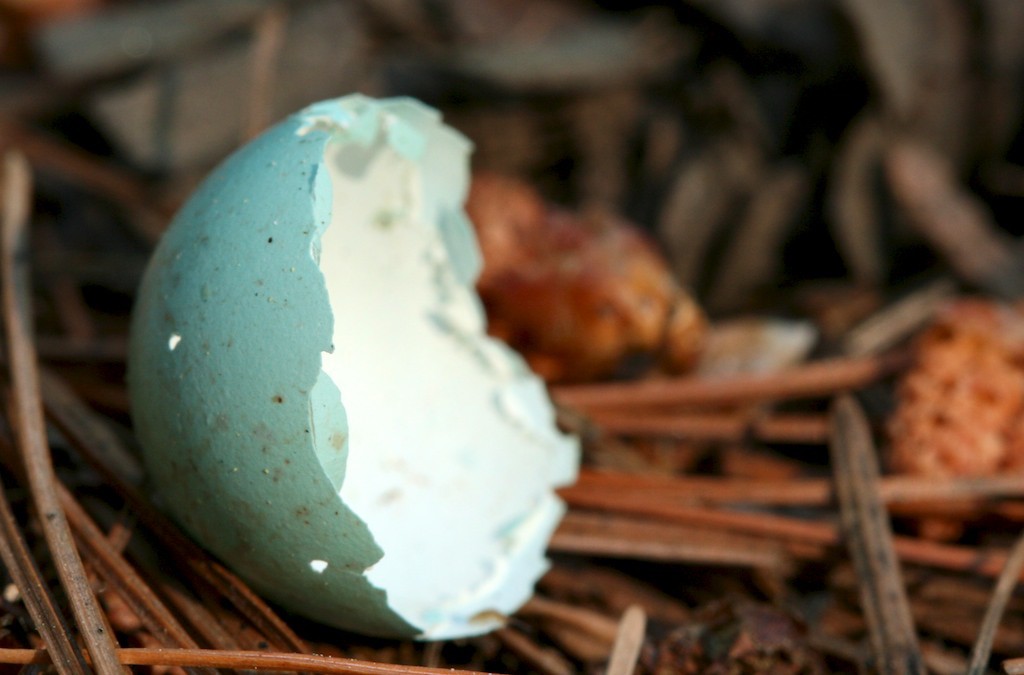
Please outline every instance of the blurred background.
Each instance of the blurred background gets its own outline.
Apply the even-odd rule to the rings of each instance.
[[[969,284],[1013,296],[1022,286],[1012,239],[1024,229],[1018,218],[1024,186],[1021,130],[1024,68],[1024,6],[1014,0],[909,0],[680,0],[676,2],[585,2],[570,0],[353,0],[349,1],[173,0],[132,2],[100,0],[3,0],[0,4],[0,144],[22,146],[38,166],[42,209],[57,236],[83,237],[112,213],[125,228],[151,244],[174,209],[212,165],[263,127],[312,101],[356,91],[378,96],[412,95],[436,107],[476,144],[473,167],[525,179],[549,201],[582,212],[608,212],[625,217],[652,234],[674,275],[714,315],[768,308],[807,313],[841,300],[870,305],[872,297],[947,269]],[[139,260],[119,256],[120,290],[131,290]]]

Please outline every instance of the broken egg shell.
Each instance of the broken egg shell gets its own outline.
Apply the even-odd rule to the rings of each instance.
[[[472,286],[480,267],[475,239],[460,207],[466,193],[468,141],[440,123],[437,113],[407,98],[379,101],[353,96],[315,104],[282,122],[237,152],[210,176],[184,207],[160,243],[143,278],[133,318],[128,372],[134,422],[157,499],[186,530],[266,597],[318,621],[367,634],[439,640],[487,632],[525,602],[546,566],[544,548],[564,509],[552,490],[575,479],[579,446],[555,428],[553,410],[542,384],[509,348],[486,336],[482,308]]]

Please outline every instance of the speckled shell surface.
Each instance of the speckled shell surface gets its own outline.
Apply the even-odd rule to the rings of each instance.
[[[354,97],[316,105],[282,122],[235,153],[203,183],[176,218],[156,250],[145,275],[134,312],[129,362],[129,384],[135,425],[156,499],[188,532],[268,598],[318,621],[372,635],[422,637],[425,626],[413,624],[389,606],[386,589],[376,588],[365,575],[384,555],[366,523],[340,497],[350,448],[344,396],[322,367],[323,356],[334,351],[335,318],[321,267],[321,239],[332,220],[331,179],[323,160],[331,142],[367,147],[382,134],[399,154],[419,157],[439,129],[447,144],[461,137],[442,128],[434,111],[404,99],[380,103]],[[457,225],[441,233],[451,254],[452,275],[469,284],[480,264],[463,240],[467,230]],[[577,459],[574,443],[566,442],[552,470],[554,484],[571,480]],[[558,506],[548,506],[545,519],[540,549],[557,520]],[[514,582],[528,588],[543,569],[532,564],[526,580]],[[520,373],[517,378],[536,390],[536,382]],[[359,316],[343,318],[358,328]],[[416,575],[415,561],[410,561],[409,575]],[[424,185],[429,188],[430,172],[424,171]]]

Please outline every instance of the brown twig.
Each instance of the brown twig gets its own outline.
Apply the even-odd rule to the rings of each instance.
[[[905,354],[821,361],[767,375],[740,375],[717,378],[689,377],[650,381],[559,386],[552,392],[559,404],[586,409],[593,408],[630,409],[648,406],[714,406],[760,401],[820,397],[865,386],[895,371],[906,362]]]
[[[53,658],[53,664],[60,675],[83,675],[89,671],[77,644],[72,639],[70,630],[35,563],[8,503],[5,492],[0,484],[0,559],[19,590],[24,603],[43,641]]]
[[[198,648],[199,646],[185,630],[174,616],[122,556],[111,545],[103,533],[69,491],[61,486],[61,502],[70,523],[76,532],[85,555],[93,561],[93,567],[102,579],[119,593],[139,617],[144,625],[165,647]]]
[[[519,656],[538,672],[544,675],[571,675],[575,670],[566,658],[560,653],[552,648],[541,646],[524,633],[510,627],[505,627],[497,630],[494,634],[504,646]]]
[[[189,594],[175,579],[164,577],[159,579],[159,586],[161,593],[182,618],[186,621],[207,644],[218,649],[234,651],[240,649],[238,641],[211,613],[203,604]]]
[[[641,607],[634,605],[627,609],[620,622],[619,629],[614,643],[606,672],[607,675],[632,675],[636,668],[644,641],[646,629],[646,614]]]
[[[668,436],[702,441],[741,442],[750,438],[773,443],[822,444],[827,440],[828,426],[827,420],[822,415],[798,415],[794,414],[763,416],[751,411],[727,412],[710,412],[664,413],[641,410],[624,412],[603,411],[598,407],[589,416],[606,433],[639,437],[656,436]]]
[[[318,655],[277,652],[211,650],[202,649],[121,648],[115,651],[121,665],[130,666],[168,666],[230,669],[310,672],[331,675],[450,675],[454,672],[461,672],[467,675],[485,675],[477,671],[454,671],[448,668],[431,668],[371,662],[353,659]],[[50,655],[44,650],[0,648],[0,663],[32,665],[45,665],[50,663]]]
[[[27,162],[19,155],[8,153],[4,161],[2,240],[3,319],[7,341],[8,363],[13,386],[12,407],[12,424],[34,504],[40,516],[44,536],[62,584],[68,596],[73,615],[97,670],[104,675],[122,672],[122,668],[116,658],[114,637],[107,632],[99,606],[91,589],[58,496],[56,479],[47,441],[44,415],[41,400],[36,356],[29,323],[32,316],[27,263],[27,245],[28,201],[31,194],[31,180]]]
[[[561,649],[578,660],[590,663],[597,663],[606,661],[618,630],[618,625],[615,620],[595,610],[563,602],[554,601],[539,596],[535,596],[517,612],[517,616],[532,619],[532,623],[539,624],[545,635],[558,644]]]
[[[619,629],[615,620],[589,609],[561,602],[535,595],[517,612],[517,616],[532,617],[571,625],[597,639],[612,645]]]
[[[847,355],[857,357],[880,353],[892,347],[912,334],[934,316],[937,310],[954,296],[957,288],[955,283],[950,279],[943,277],[912,292],[906,296],[883,308],[847,332],[842,339],[842,349]]]
[[[616,471],[582,469],[576,484],[560,490],[560,494],[571,502],[578,496],[597,492],[624,497],[643,497],[681,504],[754,504],[784,506],[825,506],[833,500],[833,486],[829,480],[814,478],[793,478],[781,480],[764,480],[723,477],[642,475]],[[1014,497],[1024,496],[1024,477],[1009,475],[1002,476],[937,479],[911,476],[891,476],[879,479],[879,489],[885,504],[912,504],[916,502],[955,502],[973,498]]]
[[[549,543],[550,550],[564,553],[705,564],[770,568],[781,568],[788,558],[782,547],[750,537],[703,528],[689,527],[672,523],[662,523],[615,514],[602,514],[573,511],[567,515]]]
[[[833,546],[839,544],[839,534],[835,523],[801,519],[769,513],[732,511],[723,509],[666,503],[656,496],[652,498],[641,495],[611,495],[598,492],[572,493],[565,499],[573,507],[636,515],[725,531],[751,534],[772,541],[786,542],[788,551],[794,554],[809,551],[804,545]],[[942,569],[964,571],[991,577],[996,576],[1005,562],[1006,554],[1002,552],[946,544],[905,536],[895,536],[894,548],[903,561]],[[801,544],[796,548],[789,548],[790,543]]]
[[[986,672],[996,632],[1011,596],[1019,581],[1024,564],[1024,534],[1022,534],[1010,552],[1002,572],[998,579],[979,631],[977,639],[972,650],[968,675],[982,675]]]
[[[179,556],[189,556],[189,566],[205,581],[211,583],[219,596],[226,599],[261,633],[273,644],[302,653],[308,653],[309,649],[304,642],[259,595],[254,592],[232,572],[206,555],[188,539],[189,544],[185,549],[189,552],[182,551],[180,546],[177,552]]]
[[[846,395],[838,398],[832,409],[832,431],[831,453],[842,526],[858,575],[862,601],[870,632],[876,666],[881,673],[925,673],[924,665],[892,537],[892,533],[878,486],[879,469],[867,419],[852,397]]]
[[[68,385],[51,371],[44,367],[40,372],[40,380],[45,412],[50,419],[83,454],[84,459],[100,472],[113,486],[126,485],[136,488],[141,484],[143,473],[142,468],[135,454],[129,451],[118,436],[87,406],[82,402]]]
[[[838,544],[838,533],[834,523],[807,520],[761,512],[744,512],[681,504],[666,503],[656,497],[652,499],[641,495],[608,495],[597,492],[589,493],[570,493],[564,497],[571,507],[593,509],[624,514],[643,516],[718,530],[744,533],[781,540],[832,546]]]

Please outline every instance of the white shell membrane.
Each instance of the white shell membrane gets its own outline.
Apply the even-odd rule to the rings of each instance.
[[[323,370],[339,389],[348,420],[347,461],[340,497],[367,525],[385,556],[365,573],[372,584],[386,590],[390,607],[432,640],[490,631],[529,598],[535,581],[547,568],[543,550],[564,509],[551,487],[573,481],[578,459],[575,441],[558,433],[543,385],[508,348],[485,334],[485,318],[472,284],[479,267],[477,246],[460,207],[467,188],[467,142],[420,108],[411,106],[404,117],[383,113],[377,137],[368,144],[329,143],[324,160],[331,177],[331,223],[321,237],[320,263],[334,316],[333,352],[322,355]],[[388,131],[413,120],[422,139],[413,152],[389,142]]]

